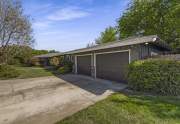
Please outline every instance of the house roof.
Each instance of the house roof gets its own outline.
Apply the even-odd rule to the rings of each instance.
[[[102,44],[87,48],[78,49],[62,53],[51,53],[35,56],[33,57],[38,58],[46,58],[58,56],[62,55],[73,54],[85,52],[100,50],[105,49],[119,47],[123,46],[127,46],[146,43],[151,43],[163,48],[170,50],[171,48],[163,41],[156,35],[149,35],[151,36],[136,37],[132,37],[121,40],[118,40],[114,42],[110,42],[108,43]]]
[[[36,58],[48,58],[62,55],[62,53],[49,53],[47,54],[39,55],[37,56],[33,56]]]
[[[152,43],[156,45],[166,49],[170,49],[170,47],[156,35],[149,35],[151,36],[135,37],[131,37],[126,39],[120,40],[113,42],[106,43],[104,44],[98,45],[88,48],[84,48],[75,50],[62,53],[62,55],[69,54],[73,54],[77,53],[86,52],[100,50],[109,48],[113,48],[117,47],[126,46],[138,44],[148,43]]]

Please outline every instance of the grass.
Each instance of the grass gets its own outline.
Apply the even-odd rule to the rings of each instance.
[[[40,67],[23,67],[15,66],[15,69],[19,71],[20,72],[20,76],[16,77],[19,78],[31,78],[40,77],[47,76],[51,76],[54,74],[52,72]]]
[[[126,95],[119,93],[118,93],[111,96],[104,100],[99,102],[94,105],[71,116],[61,121],[56,123],[57,124],[180,124],[180,99],[179,99],[175,97],[170,97],[160,96],[154,97],[139,95]]]

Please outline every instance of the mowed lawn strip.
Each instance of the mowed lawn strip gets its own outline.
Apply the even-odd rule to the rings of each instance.
[[[137,95],[126,95],[119,93],[115,94],[114,94],[106,99],[97,103],[96,104],[69,117],[61,121],[56,123],[57,124],[180,124],[180,99],[173,97],[158,96],[158,97],[149,96]]]
[[[53,76],[53,73],[52,72],[45,69],[41,67],[21,67],[15,66],[15,69],[19,71],[17,72],[20,72],[20,76],[16,78],[23,78],[21,79],[26,78],[33,78],[38,77],[49,76]]]

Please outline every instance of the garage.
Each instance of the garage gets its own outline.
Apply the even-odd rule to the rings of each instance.
[[[91,56],[93,55],[83,55],[81,56],[77,56],[77,74],[79,74],[91,76]]]
[[[125,76],[126,78],[126,72],[130,59],[129,55],[129,51],[115,51],[117,52],[112,52],[102,53],[96,54],[96,77],[99,78],[110,80],[121,82],[125,82],[126,81]]]
[[[152,36],[148,36],[129,38],[125,39],[121,41],[122,40],[114,41],[114,42],[97,45],[85,48],[78,49],[63,53],[64,56],[68,56],[70,55],[72,59],[72,63],[74,63],[72,72],[76,74],[88,75],[94,78],[97,78],[119,82],[127,82],[127,73],[128,69],[127,69],[130,62],[139,60],[144,59],[148,57],[150,57],[155,54],[159,55],[165,52],[171,51],[170,47],[161,40],[155,35],[150,35]]]

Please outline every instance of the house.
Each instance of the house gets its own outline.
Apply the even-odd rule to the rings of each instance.
[[[50,53],[46,54],[35,56],[32,58],[38,59],[39,64],[43,66],[47,66],[50,65],[50,61],[49,63],[50,58],[54,57],[58,57],[61,56],[61,53]]]
[[[91,76],[95,78],[99,78],[116,81],[121,82],[126,82],[126,77],[128,64],[133,61],[137,60],[144,59],[151,56],[161,54],[165,52],[171,51],[170,47],[159,38],[155,35],[150,35],[152,36],[134,37],[128,38],[126,39],[108,43],[100,45],[97,45],[93,47],[74,50],[72,51],[61,53],[61,55],[65,57],[64,58],[73,62],[74,63],[74,67],[73,71],[75,74],[79,74]]]

